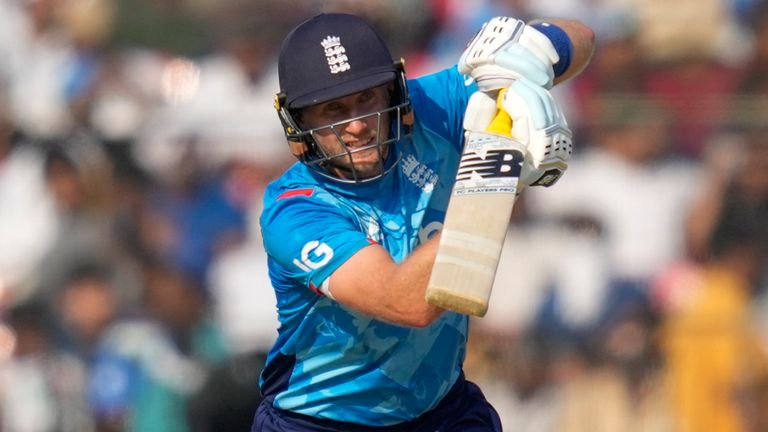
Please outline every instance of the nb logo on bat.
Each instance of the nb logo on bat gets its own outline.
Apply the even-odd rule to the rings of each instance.
[[[474,180],[497,179],[515,179],[519,177],[521,172],[524,156],[520,151],[512,149],[494,149],[483,152],[465,153],[462,157],[456,179],[457,182]]]

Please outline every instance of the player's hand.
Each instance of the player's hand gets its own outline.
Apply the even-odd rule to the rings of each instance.
[[[514,81],[504,93],[501,103],[502,107],[510,116],[513,122],[511,135],[515,139],[526,146],[526,155],[520,180],[522,186],[551,186],[561,177],[567,168],[572,152],[572,133],[561,109],[549,91],[525,79],[519,79]]]
[[[477,83],[480,91],[490,91],[509,87],[513,80],[524,78],[537,85],[548,89],[552,87],[554,78],[553,65],[559,61],[559,56],[551,41],[542,33],[520,20],[508,17],[496,17],[486,23],[470,43],[462,55],[458,63],[459,72],[471,76]]]
[[[498,111],[496,96],[498,92],[486,93],[488,92],[477,91],[470,96],[465,113],[463,125],[465,132],[485,132]]]

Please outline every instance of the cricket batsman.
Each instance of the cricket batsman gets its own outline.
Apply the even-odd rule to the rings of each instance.
[[[463,144],[465,128],[483,130],[498,106],[469,104],[473,92],[496,95],[500,89],[507,89],[498,105],[514,119],[517,138],[527,143],[526,170],[520,180],[531,186],[541,178],[550,164],[566,168],[571,150],[546,154],[550,129],[568,130],[561,110],[548,91],[552,85],[579,73],[588,63],[594,47],[594,33],[578,21],[556,20],[527,24],[514,18],[498,17],[485,24],[454,67],[413,80],[406,79],[402,61],[395,61],[375,28],[357,16],[336,13],[318,15],[297,26],[285,38],[278,58],[279,90],[274,102],[291,150],[299,160],[267,188],[261,222],[265,248],[269,256],[269,274],[276,294],[280,328],[259,383],[264,399],[258,407],[251,431],[277,432],[344,431],[473,432],[501,430],[499,417],[477,386],[465,378],[462,369],[468,333],[468,316],[430,306],[424,298]]]

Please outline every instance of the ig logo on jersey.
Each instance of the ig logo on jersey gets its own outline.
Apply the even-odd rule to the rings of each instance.
[[[443,226],[443,223],[438,221],[433,221],[426,225],[427,226],[420,227],[418,234],[419,236],[419,240],[421,244],[426,243],[433,235],[441,230]]]
[[[317,269],[327,264],[333,256],[333,249],[329,247],[326,243],[320,243],[316,239],[305,244],[301,252],[301,260],[294,258],[293,263],[302,270],[306,272]]]

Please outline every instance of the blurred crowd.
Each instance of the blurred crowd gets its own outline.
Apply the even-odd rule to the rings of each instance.
[[[768,73],[768,3],[759,0],[329,0],[0,0],[0,430],[7,432],[87,431],[247,431],[258,399],[257,378],[278,326],[258,226],[262,190],[293,161],[271,104],[277,88],[275,57],[283,36],[298,22],[320,11],[348,11],[368,17],[384,34],[394,54],[405,58],[409,76],[416,77],[452,65],[481,23],[498,14],[523,18],[564,17],[580,19],[595,30],[599,49],[583,75],[555,89],[575,134],[576,152],[568,173],[555,187],[526,190],[515,209],[487,316],[474,321],[466,369],[501,413],[506,430],[525,432],[710,432],[768,431]]]

